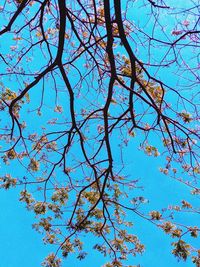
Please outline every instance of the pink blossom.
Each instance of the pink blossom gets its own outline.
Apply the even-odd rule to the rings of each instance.
[[[182,31],[180,30],[174,30],[170,33],[173,35],[178,36],[176,35],[181,35],[182,33]]]
[[[190,22],[188,20],[184,20],[182,23],[183,25],[187,27],[188,25],[189,27]]]

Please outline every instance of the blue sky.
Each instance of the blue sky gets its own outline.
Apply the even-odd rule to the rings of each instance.
[[[7,191],[0,190],[0,209],[1,207],[0,220],[1,224],[0,231],[0,250],[1,262],[0,267],[17,267],[21,266],[34,267],[39,267],[41,262],[48,253],[54,250],[53,246],[43,245],[42,236],[33,230],[31,225],[36,221],[33,213],[27,211],[22,203],[19,203],[19,189],[12,189]],[[124,153],[124,158],[126,161],[126,171],[133,179],[139,179],[139,184],[145,188],[137,193],[142,195],[149,200],[149,204],[146,204],[143,209],[152,210],[158,210],[169,205],[181,204],[182,199],[186,199],[198,207],[199,205],[199,199],[191,195],[187,187],[167,176],[162,174],[158,170],[163,162],[163,157],[159,158],[152,158],[147,156],[141,151],[134,148],[139,146],[140,136],[132,139],[129,144]],[[141,264],[141,267],[152,267],[156,266],[167,267],[179,267],[192,267],[190,259],[186,262],[178,262],[170,252],[171,248],[170,244],[174,241],[161,231],[153,226],[148,222],[144,221],[130,213],[128,218],[133,221],[133,233],[138,235],[144,243],[146,247],[146,252],[141,256],[134,257],[130,258],[129,264]],[[96,253],[89,248],[89,255],[85,260],[80,262],[72,256],[63,261],[63,267],[73,266],[76,267],[99,267],[108,261]],[[53,91],[51,91],[51,97],[48,98],[46,103],[46,113],[37,120],[31,118],[39,118],[30,113],[29,114],[30,121],[28,127],[33,128],[37,131],[42,131],[38,121],[48,120],[52,115],[51,106],[55,105],[52,103]],[[176,215],[180,222],[187,223],[192,226],[198,225],[198,216],[188,213],[181,213]],[[12,173],[18,176],[24,177],[24,171],[18,166],[16,170],[13,163],[11,165]],[[168,77],[172,86],[178,81],[167,76],[165,70],[160,70],[159,75],[168,81]],[[1,163],[0,176],[9,172],[10,168]],[[140,14],[135,15],[135,19],[141,26],[146,27],[146,23],[141,19]],[[38,62],[37,58],[41,58],[41,53],[36,52],[33,67],[34,70],[37,66]],[[88,248],[91,242],[91,236],[86,236],[84,240]],[[171,21],[166,27],[166,31],[170,32],[174,26]],[[38,93],[31,93],[31,98],[38,99],[40,93],[38,89]],[[9,51],[9,46],[5,47],[1,43],[1,50],[4,52]],[[116,143],[116,161],[119,160],[118,154],[119,150]],[[66,100],[64,97],[65,92],[60,94],[61,102]],[[153,51],[158,59],[162,51],[157,54]],[[8,84],[12,87],[12,81],[7,80]],[[193,244],[197,246],[199,242],[194,240]],[[168,24],[167,19],[163,19],[163,23]],[[148,25],[150,32],[152,26],[150,22]],[[181,7],[182,1],[176,1]],[[140,48],[140,54],[146,49]],[[156,137],[151,142],[157,143]],[[41,83],[35,88],[40,89]],[[61,115],[54,114],[60,118],[61,120]],[[143,54],[144,59],[147,55]],[[136,2],[139,6],[139,1]]]
[[[7,191],[1,190],[0,206],[1,208],[0,222],[1,220],[0,235],[1,239],[0,246],[1,262],[2,266],[11,267],[26,266],[33,267],[40,266],[41,261],[47,254],[53,250],[52,246],[43,245],[42,236],[32,229],[31,225],[35,222],[33,213],[27,211],[22,203],[18,203],[18,196],[15,188]],[[150,200],[150,207],[155,208],[167,206],[169,204],[176,204],[183,199],[191,200],[192,198],[188,191],[188,189],[181,184],[173,180],[169,181],[170,177],[160,174],[157,169],[158,167],[157,161],[148,157],[142,164],[140,160],[144,160],[144,155],[139,152],[137,154],[137,161],[130,167],[133,173],[136,173],[137,178],[141,177],[141,184],[145,184],[143,195]],[[149,223],[142,220],[131,214],[129,218],[133,221],[133,229],[134,233],[138,233],[138,235],[144,243],[146,247],[146,251],[142,256],[132,257],[129,262],[131,264],[139,264],[143,267],[161,266],[164,267],[170,266],[174,267],[179,266],[184,267],[188,267],[192,266],[190,259],[186,262],[178,262],[176,258],[170,253],[171,249],[170,245],[173,240],[169,238],[159,229]],[[96,267],[106,263],[106,259],[95,253],[90,250],[87,258],[83,261],[79,261],[73,257],[73,255],[63,261],[63,267],[73,266],[76,267],[93,267],[95,262]],[[179,220],[182,217],[183,222],[188,222],[194,225],[198,223],[198,217],[194,216],[181,214]],[[87,244],[91,244],[91,237],[84,239]],[[133,157],[130,151],[127,154],[127,158]],[[198,245],[198,241],[195,241],[196,245]],[[196,204],[200,203],[197,200]]]

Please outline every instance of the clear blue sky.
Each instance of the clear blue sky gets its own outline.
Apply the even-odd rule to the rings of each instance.
[[[1,209],[0,218],[1,225],[0,230],[0,234],[1,240],[0,244],[1,266],[12,267],[26,266],[31,267],[39,267],[42,260],[49,252],[53,250],[53,246],[44,245],[42,241],[42,236],[32,229],[31,224],[35,222],[33,214],[27,211],[22,204],[18,202],[18,196],[15,188],[8,191],[0,190],[0,205]],[[169,182],[169,177],[160,174],[157,169],[159,164],[153,159],[147,158],[144,162],[144,156],[142,152],[137,153],[133,152],[137,159],[131,167],[133,173],[136,173],[136,178],[142,177],[141,184],[145,184],[144,194],[150,201],[150,205],[153,209],[161,207],[166,207],[164,205],[180,203],[183,198],[188,200],[192,199],[186,187],[172,180]],[[189,259],[187,262],[178,262],[170,253],[172,239],[168,238],[161,230],[157,229],[148,222],[139,219],[134,215],[131,216],[134,223],[134,233],[136,232],[146,246],[146,251],[143,255],[136,258],[131,258],[130,263],[139,264],[143,267],[152,267],[156,266],[169,267],[189,267],[193,265]],[[63,267],[73,266],[76,267],[94,267],[94,264],[99,267],[107,261],[98,254],[91,251],[85,261],[77,261],[73,256],[63,261]],[[182,219],[185,223],[189,221],[194,225],[198,223],[198,218],[187,214],[182,215]],[[131,158],[133,155],[130,150],[127,154],[127,158]],[[86,238],[86,242],[91,243],[91,238]],[[5,172],[2,168],[0,172]],[[199,245],[197,240],[196,244]]]
[[[0,206],[1,210],[0,217],[0,254],[1,260],[0,267],[38,267],[46,255],[53,250],[53,246],[44,245],[42,239],[43,236],[37,233],[31,226],[35,221],[34,214],[26,210],[23,204],[18,202],[19,196],[19,189],[13,189],[6,191],[0,190]],[[186,199],[199,206],[199,199],[195,200],[193,196],[189,193],[188,188],[181,184],[173,180],[169,177],[161,174],[158,169],[162,164],[162,159],[156,159],[145,156],[143,152],[135,149],[137,140],[133,139],[126,150],[124,159],[127,160],[127,173],[131,174],[136,179],[140,179],[139,183],[145,187],[141,194],[151,201],[147,204],[149,210],[158,210],[169,205],[181,204],[182,199]],[[173,240],[167,236],[160,230],[156,228],[149,223],[142,220],[130,214],[130,220],[134,221],[133,232],[139,236],[146,247],[146,251],[142,256],[138,256],[130,259],[129,263],[134,265],[141,264],[141,267],[192,267],[190,259],[186,262],[178,262],[176,258],[170,253],[171,249],[170,245]],[[71,256],[63,261],[63,267],[99,267],[108,261],[90,249],[90,253],[84,261],[79,261]],[[198,225],[198,219],[196,215],[191,215],[188,213],[181,213],[178,220],[192,225]],[[10,171],[1,163],[0,176]],[[19,176],[25,175],[20,168],[13,171]],[[91,236],[85,238],[86,243],[91,243]],[[198,241],[194,240],[194,244],[198,245]],[[37,122],[35,121],[32,126],[36,126]],[[141,20],[139,13],[137,18]],[[173,25],[167,25],[172,28]],[[4,49],[2,44],[1,49]],[[180,4],[182,2],[176,1]]]

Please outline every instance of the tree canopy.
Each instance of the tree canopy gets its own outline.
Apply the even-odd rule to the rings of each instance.
[[[44,242],[53,245],[51,254],[41,264],[46,267],[61,267],[62,259],[72,254],[80,260],[84,259],[90,251],[85,249],[84,238],[88,235],[91,239],[92,249],[101,253],[106,259],[105,267],[135,266],[134,257],[148,249],[134,230],[134,216],[139,217],[172,238],[172,253],[180,260],[186,261],[190,257],[195,266],[200,267],[200,249],[192,242],[198,237],[200,226],[193,223],[193,216],[198,216],[200,212],[197,202],[200,192],[198,185],[200,169],[199,162],[199,74],[200,62],[199,53],[200,41],[199,0],[178,1],[166,0],[98,0],[79,0],[75,1],[55,0],[0,0],[0,13],[1,17],[0,28],[1,43],[0,48],[0,83],[1,91],[0,110],[1,118],[0,137],[2,169],[0,177],[1,187],[7,190],[13,186],[20,189],[20,199],[36,216],[35,229],[44,235]],[[193,203],[183,197],[180,203],[171,204],[169,195],[169,205],[162,208],[154,207],[148,201],[142,191],[152,178],[150,173],[146,174],[147,178],[142,185],[136,174],[130,171],[130,165],[142,154],[139,168],[144,168],[148,161],[157,160],[160,177],[168,175],[168,183],[174,180],[190,191]],[[191,214],[189,226],[179,216],[186,213]],[[127,152],[129,148],[132,152],[132,156]]]

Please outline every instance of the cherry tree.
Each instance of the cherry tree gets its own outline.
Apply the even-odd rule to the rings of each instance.
[[[172,238],[172,253],[180,260],[186,260],[189,256],[196,267],[200,266],[200,251],[189,237],[197,238],[200,228],[192,223],[192,215],[190,225],[181,224],[175,214],[188,213],[199,215],[200,209],[194,205],[200,193],[198,186],[200,169],[199,162],[199,131],[198,88],[200,79],[199,70],[200,64],[198,51],[200,44],[199,14],[200,4],[199,0],[177,1],[149,0],[133,1],[107,0],[79,0],[75,1],[55,0],[0,0],[0,10],[1,14],[0,31],[1,40],[0,55],[1,65],[0,74],[1,98],[0,102],[1,120],[1,130],[0,134],[2,167],[0,180],[2,188],[7,189],[15,187],[20,189],[20,199],[36,216],[35,229],[43,234],[45,243],[54,244],[54,252],[46,257],[42,265],[48,267],[61,267],[61,258],[72,254],[80,260],[84,259],[89,251],[84,248],[84,235],[93,236],[93,249],[111,260],[103,266],[134,266],[134,256],[144,253],[147,248],[134,231],[132,214],[147,222]],[[167,175],[170,182],[173,178],[193,194],[194,204],[184,198],[181,203],[161,209],[153,208],[142,194],[140,180],[135,178],[136,174],[128,173],[127,148],[133,151],[132,163],[139,153],[143,153],[142,167],[151,157],[162,162],[158,175]],[[133,264],[127,265],[128,258]]]

